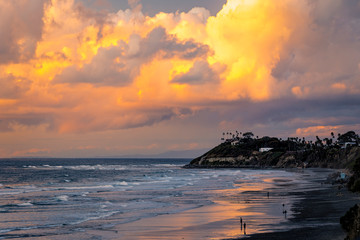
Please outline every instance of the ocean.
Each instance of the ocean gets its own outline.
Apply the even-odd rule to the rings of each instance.
[[[183,169],[182,166],[188,163],[190,159],[102,159],[0,159],[0,239],[149,239],[224,239],[244,236],[244,230],[240,223],[240,218],[247,223],[247,234],[271,231],[279,231],[291,227],[286,224],[293,214],[291,206],[302,198],[293,193],[308,191],[320,188],[331,170],[319,169],[272,170],[228,169]],[[325,224],[321,221],[317,224]]]

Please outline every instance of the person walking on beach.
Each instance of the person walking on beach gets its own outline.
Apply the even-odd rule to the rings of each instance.
[[[242,231],[242,225],[243,221],[241,216],[240,219],[240,223],[241,229]]]
[[[244,221],[244,235],[246,235],[246,223]]]

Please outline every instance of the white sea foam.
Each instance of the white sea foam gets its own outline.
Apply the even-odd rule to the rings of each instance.
[[[16,205],[23,207],[24,206],[32,206],[34,205],[30,202],[26,202],[22,203]]]
[[[179,167],[183,165],[169,164],[153,164],[151,165],[155,167],[168,168]]]
[[[60,195],[62,196],[58,196],[55,198],[59,201],[68,201],[69,200],[69,196],[65,195]]]
[[[88,221],[101,219],[112,216],[113,215],[119,212],[117,211],[111,211],[109,212],[105,212],[98,214],[100,215],[95,216],[91,216],[83,219],[79,221],[77,221],[71,224],[77,225],[75,224],[80,224]]]
[[[123,181],[119,183],[118,184],[118,185],[125,186],[129,185],[128,184],[127,182]]]
[[[96,189],[110,189],[115,187],[111,185],[92,185],[90,186],[74,186],[64,187],[66,186],[59,188],[57,189],[59,190],[79,190]]]
[[[18,207],[21,211],[10,214],[33,214],[33,224],[38,226],[40,234],[46,233],[51,224],[61,227],[59,234],[63,229],[63,224],[74,224],[94,220],[86,224],[87,230],[81,225],[74,227],[75,231],[91,231],[92,226],[101,227],[109,222],[119,224],[156,215],[175,213],[201,206],[213,204],[214,190],[225,190],[217,192],[215,191],[216,195],[229,194],[234,193],[229,189],[236,187],[240,192],[242,186],[255,186],[258,182],[262,188],[278,187],[274,181],[265,182],[275,176],[279,179],[293,179],[300,186],[292,186],[292,191],[303,188],[308,178],[302,177],[297,174],[271,170],[234,170],[210,169],[204,170],[196,169],[182,170],[175,164],[155,164],[159,162],[146,161],[139,165],[133,164],[136,160],[132,161],[107,161],[101,160],[77,161],[70,162],[76,166],[67,166],[69,161],[55,161],[48,165],[43,165],[31,162],[32,166],[20,167],[19,173],[33,172],[31,168],[37,168],[47,179],[41,184],[37,178],[24,178],[23,182],[11,185],[12,189],[4,187],[0,188],[0,195],[5,193],[17,203],[24,204],[23,208]],[[28,222],[18,222],[18,227],[10,234],[26,234],[26,227]],[[111,221],[97,221],[95,220],[108,217],[117,214]],[[5,220],[0,218],[0,229],[7,228]],[[292,201],[284,199],[285,206],[291,206]],[[91,174],[86,170],[103,171],[99,173]],[[256,194],[249,191],[246,195],[250,198]],[[52,174],[49,170],[59,170],[59,174]],[[122,172],[111,172],[124,169],[129,170]],[[75,174],[63,170],[77,171]],[[73,179],[67,184],[64,180]],[[35,212],[42,212],[38,217]],[[30,196],[33,201],[27,202]],[[113,165],[105,165],[109,162]],[[278,184],[284,184],[281,180]],[[14,193],[20,194],[15,197]]]
[[[118,170],[123,170],[127,169],[123,166],[119,165],[80,165],[76,166],[66,166],[62,168],[73,170],[113,170],[120,171]]]
[[[100,207],[103,209],[108,207],[109,206],[113,205],[111,202],[107,201],[103,203],[103,205],[102,203]]]
[[[88,192],[85,192],[81,193],[81,196],[85,197],[90,193]]]
[[[76,170],[80,171],[89,170],[113,170],[118,171],[127,169],[127,167],[120,165],[103,165],[97,164],[99,165],[85,165],[65,166],[60,165],[56,166],[46,165],[39,166],[25,165],[22,167],[26,168],[30,168],[42,170],[59,170],[63,169],[70,170]]]

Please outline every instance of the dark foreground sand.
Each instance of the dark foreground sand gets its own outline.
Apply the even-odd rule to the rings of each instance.
[[[343,240],[346,236],[339,222],[341,216],[345,214],[347,210],[355,204],[360,202],[360,198],[356,195],[347,191],[345,187],[339,189],[340,185],[334,185],[331,187],[324,187],[324,189],[295,194],[303,195],[303,199],[293,205],[292,210],[295,214],[289,220],[286,224],[293,229],[283,232],[259,233],[239,238],[238,239],[263,240],[261,239],[272,240],[289,240],[287,239],[296,240]],[[329,224],[321,226],[321,222],[325,221]]]

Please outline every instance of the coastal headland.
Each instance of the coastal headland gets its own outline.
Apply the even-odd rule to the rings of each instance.
[[[355,132],[351,131],[339,136],[336,141],[317,138],[316,142],[309,141],[299,138],[289,138],[285,140],[273,137],[254,138],[252,133],[245,133],[243,137],[234,137],[226,140],[203,155],[191,161],[185,168],[217,168],[221,167],[234,168],[292,168],[296,167],[305,168],[311,167],[334,168],[350,168],[356,159],[360,157],[359,137]]]
[[[265,168],[322,168],[341,169],[338,173],[333,175],[331,179],[332,184],[338,184],[338,188],[349,189],[340,194],[345,197],[352,192],[360,192],[360,136],[353,131],[350,131],[344,134],[338,134],[337,139],[332,132],[329,138],[321,139],[317,136],[315,141],[306,141],[305,138],[292,137],[284,140],[279,138],[266,136],[261,138],[255,137],[252,132],[240,133],[232,134],[227,138],[222,138],[223,142],[206,153],[201,156],[196,158],[183,168]],[[357,201],[350,202],[355,205],[349,210],[348,200],[334,201],[330,199],[325,199],[323,194],[315,194],[316,195],[305,196],[303,206],[294,206],[294,208],[301,209],[300,213],[310,218],[319,211],[313,211],[314,207],[317,209],[323,209],[323,213],[327,212],[330,205],[333,207],[332,214],[338,224],[335,226],[330,226],[322,228],[314,228],[306,226],[298,228],[285,232],[277,232],[258,234],[250,237],[249,239],[297,239],[332,239],[337,234],[336,239],[344,239],[342,233],[344,229],[347,234],[345,240],[359,239],[360,225],[360,206]],[[305,219],[301,216],[297,216],[290,221],[297,221],[301,222]],[[314,203],[314,197],[323,199]]]

